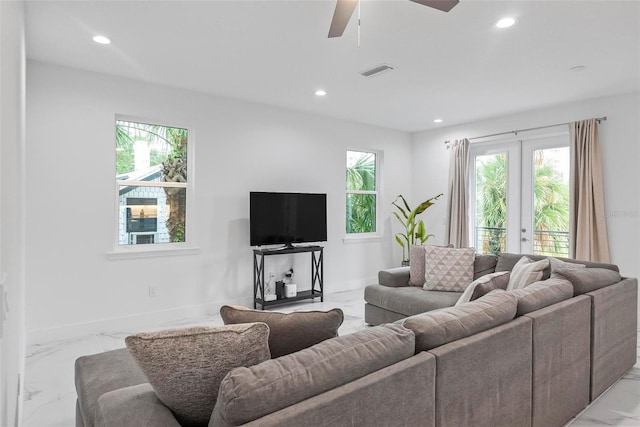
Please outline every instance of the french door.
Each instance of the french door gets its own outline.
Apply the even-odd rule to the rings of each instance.
[[[478,253],[497,253],[502,252],[525,253],[569,257],[569,180],[571,167],[568,132],[506,142],[472,143],[470,150],[470,229],[471,243]]]

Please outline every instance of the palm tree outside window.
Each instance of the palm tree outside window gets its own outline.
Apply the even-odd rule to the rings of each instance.
[[[347,235],[357,235],[372,234],[377,232],[378,177],[378,162],[379,156],[376,152],[354,151],[348,150],[346,154],[346,231]]]

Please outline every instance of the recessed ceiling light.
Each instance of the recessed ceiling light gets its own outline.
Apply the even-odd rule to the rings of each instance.
[[[111,43],[110,39],[104,36],[101,35],[97,35],[93,37],[93,41],[99,44],[101,44],[106,45]]]
[[[574,72],[578,72],[582,71],[586,69],[586,66],[582,65],[577,65],[579,66],[574,66],[569,69],[569,70]]]
[[[496,27],[501,28],[506,28],[510,27],[515,24],[516,20],[512,17],[506,17],[501,19],[496,23]]]
[[[442,123],[443,121],[443,119],[437,118],[439,119],[434,119],[433,122],[436,123]]]
[[[325,96],[327,94],[325,90],[321,89],[317,90],[315,92],[316,97],[317,96]]]

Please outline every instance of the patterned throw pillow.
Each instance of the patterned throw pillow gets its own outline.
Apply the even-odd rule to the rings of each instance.
[[[158,397],[174,414],[181,426],[207,426],[216,402],[220,385],[224,377],[234,368],[253,366],[271,358],[268,345],[269,327],[263,323],[248,323],[218,327],[198,327],[168,330],[128,336],[125,340],[128,349],[146,376]]]
[[[485,275],[473,281],[466,289],[454,306],[457,306],[467,302],[475,300],[485,295],[495,289],[501,289],[506,290],[509,280],[510,273],[506,270],[501,272],[496,272]]]
[[[425,249],[425,284],[423,288],[426,290],[431,290],[457,292],[463,292],[473,281],[475,248],[448,248],[432,246],[427,246]]]
[[[549,266],[549,260],[545,259],[535,262],[533,262],[530,258],[523,256],[514,266],[510,274],[509,283],[507,287],[507,291],[524,288],[530,284],[541,280],[543,276],[543,270]]]
[[[428,246],[418,245],[412,245],[410,253],[410,273],[409,286],[418,286],[422,287],[425,283],[425,248]],[[438,246],[441,247],[453,248],[452,244],[445,246]]]
[[[241,306],[230,306],[226,305],[220,308],[220,314],[225,324],[233,324],[259,322],[265,322],[269,327],[269,346],[272,359],[310,347],[327,339],[338,336],[338,329],[343,322],[344,318],[342,310],[337,308],[327,311],[306,311],[287,313],[283,313],[249,309]]]

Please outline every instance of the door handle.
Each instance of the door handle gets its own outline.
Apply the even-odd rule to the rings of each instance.
[[[521,240],[522,242],[526,242],[530,240],[529,239],[525,237],[522,237]]]

